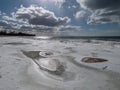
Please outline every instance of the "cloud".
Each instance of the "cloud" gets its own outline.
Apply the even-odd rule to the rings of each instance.
[[[86,13],[85,11],[81,10],[82,11],[78,11],[75,16],[76,19],[80,19],[84,17]]]
[[[2,20],[1,22],[0,20],[0,26],[7,26],[8,24],[8,22]]]
[[[21,25],[20,28],[20,30],[27,31],[35,31],[42,32],[51,31],[55,28],[53,27],[52,27],[41,25]]]
[[[14,18],[17,18],[15,19],[26,21],[30,24],[34,25],[38,25],[53,26],[57,26],[61,25],[66,24],[71,21],[70,20],[68,17],[62,17],[64,18],[60,17],[56,17],[54,13],[48,10],[43,9],[45,8],[35,6],[31,6],[26,8],[26,7],[21,6],[14,14],[14,16],[13,14]]]
[[[65,1],[61,6],[61,10],[62,10],[64,15],[66,15],[72,19],[74,19],[74,14],[79,11],[80,7],[79,3],[75,0],[65,0]]]
[[[2,15],[1,11],[0,10],[0,15]]]
[[[51,31],[49,32],[63,31],[72,31],[79,30],[82,28],[79,26],[73,26],[69,25],[65,26],[61,25],[63,26],[53,27],[40,25],[35,26],[37,25],[21,25],[20,28],[20,30],[24,30],[27,31],[28,30],[29,31],[34,30],[32,31],[46,32]]]
[[[12,27],[8,22],[4,20],[0,20],[0,27],[6,29],[12,28]]]
[[[110,23],[120,23],[120,7],[119,3],[120,5],[120,0],[77,0],[80,4],[82,8],[89,10],[92,14],[89,18],[87,23],[90,24],[97,24],[101,23],[99,24]]]
[[[13,24],[19,24],[17,23],[22,24],[27,24],[27,22],[20,20],[18,20],[14,17],[15,13],[16,12],[12,12],[11,15],[7,15],[6,13],[1,13],[3,12],[0,13],[1,19],[1,20],[6,22],[10,24],[10,23]]]
[[[15,23],[9,22],[5,20],[0,20],[0,28],[2,28],[2,30],[18,30],[19,28],[18,27],[20,26]]]
[[[16,31],[29,32],[34,33],[42,35],[60,35],[64,34],[64,35],[69,33],[69,34],[81,29],[81,27],[79,26],[75,26],[67,25],[67,23],[71,21],[70,20],[68,17],[60,17],[54,16],[56,15],[52,12],[41,7],[33,6],[27,7],[27,8],[22,6],[14,12],[11,13],[11,15],[3,14],[2,12],[1,17],[0,26],[0,30]],[[73,8],[76,8],[74,5]]]
[[[61,31],[76,31],[81,29],[81,26],[76,26],[68,25],[66,26],[62,26],[58,27],[58,30]]]
[[[20,31],[21,32],[34,33],[38,35],[45,35],[56,36],[61,35],[59,36],[64,35],[71,35],[76,31],[78,31],[82,28],[79,26],[70,26],[72,25],[62,26],[64,25],[54,27],[41,25],[37,25],[25,24],[16,24],[10,23],[4,20],[3,20],[1,21],[0,22],[0,30],[5,30],[9,32],[10,31],[18,31],[19,32]]]
[[[82,29],[82,27],[80,26],[76,26],[68,25],[66,26],[61,26],[57,28],[57,35],[60,36],[73,36],[80,35],[80,33],[79,33]]]
[[[14,18],[6,15],[2,15],[2,19],[6,20],[7,21],[18,21]]]
[[[24,24],[20,24],[14,23],[16,24],[8,22],[4,20],[0,20],[0,30],[13,31],[20,31],[25,32],[38,33],[40,32],[41,34],[45,33],[48,34],[53,33],[54,29],[55,31],[54,27],[45,26],[41,25],[36,25]]]
[[[63,26],[53,27],[41,25],[21,25],[19,29],[20,31],[29,32],[33,32],[39,35],[50,35],[54,36],[55,34],[55,36],[59,35],[63,35],[64,34],[68,35],[68,33],[72,33],[71,34],[75,32],[76,31],[82,30],[81,29],[81,27],[79,26],[70,26],[72,25]]]
[[[110,11],[109,11],[105,9],[100,9],[102,10],[97,10],[89,17],[88,24],[95,24],[102,23],[100,24],[111,23],[120,23],[120,11],[119,13],[120,10],[116,11],[118,10]]]

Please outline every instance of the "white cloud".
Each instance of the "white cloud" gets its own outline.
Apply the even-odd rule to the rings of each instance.
[[[9,21],[18,21],[14,18],[6,15],[4,15],[3,14],[2,19]]]
[[[38,25],[53,26],[57,26],[65,24],[71,21],[70,20],[68,17],[62,17],[64,18],[60,17],[56,17],[54,13],[55,12],[52,12],[41,7],[34,6],[26,7],[28,8],[21,6],[14,14],[13,16],[15,16],[13,17],[19,20],[27,21],[29,24]]]
[[[80,19],[84,17],[86,13],[85,11],[81,10],[82,11],[78,11],[75,16],[76,19]]]
[[[88,22],[86,23],[91,24],[98,24],[101,23],[99,24],[113,23],[120,23],[120,11],[119,13],[120,10],[116,10],[112,11],[104,9],[99,9],[101,10],[95,10],[94,14],[93,12],[92,14],[89,18]]]

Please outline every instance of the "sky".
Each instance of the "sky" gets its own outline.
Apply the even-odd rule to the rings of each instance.
[[[120,0],[0,0],[0,30],[7,30],[31,32],[38,32],[42,34],[40,35],[63,35],[68,36],[66,35],[79,36],[120,36]]]

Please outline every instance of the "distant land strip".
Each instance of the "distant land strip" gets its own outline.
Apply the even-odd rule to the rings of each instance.
[[[34,34],[32,34],[20,32],[12,32],[0,31],[0,36],[37,36]]]

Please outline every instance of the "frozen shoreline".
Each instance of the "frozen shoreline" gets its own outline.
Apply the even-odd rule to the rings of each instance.
[[[120,59],[119,61],[120,55],[120,47],[119,43],[113,45],[109,43],[112,43],[107,41],[105,42],[98,43],[94,43],[80,42],[78,39],[77,41],[73,40],[72,41],[68,40],[61,40],[41,40],[25,38],[15,37],[1,37],[0,40],[0,77],[1,75],[0,82],[0,90],[119,90],[120,88],[120,83],[119,85],[120,79]],[[56,76],[49,74],[49,73],[42,70],[39,70],[38,66],[31,60],[34,58],[30,58],[23,54],[23,50],[27,52],[31,51],[35,51],[32,54],[39,51],[44,52],[50,52],[54,54],[46,58],[49,58],[56,59],[66,63],[66,69],[65,73],[61,76]],[[93,57],[104,58],[108,60],[108,62],[96,63],[85,63],[81,61],[81,59],[88,56]],[[102,68],[106,67],[104,70]]]

